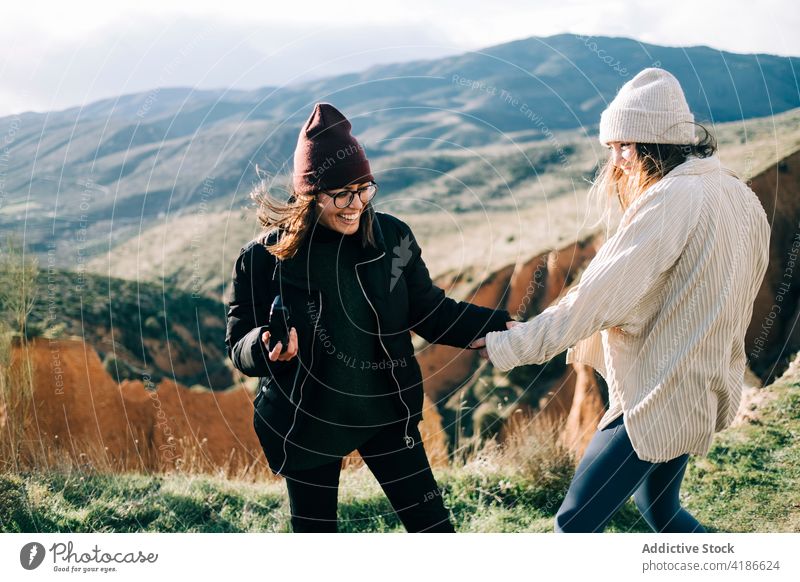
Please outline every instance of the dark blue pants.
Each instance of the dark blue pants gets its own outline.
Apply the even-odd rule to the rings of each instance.
[[[565,498],[556,516],[555,532],[602,532],[613,516],[632,495],[637,507],[653,531],[674,533],[705,532],[704,528],[681,506],[679,498],[680,487],[688,461],[688,455],[683,455],[664,463],[652,463],[640,460],[634,451],[623,422],[622,416],[605,428],[596,432],[578,466]]]
[[[382,429],[357,449],[382,488],[407,531],[412,532],[436,532],[453,533],[454,529],[436,483],[417,426],[410,426],[408,434],[414,438],[414,445],[408,449],[404,442],[403,422],[391,424]],[[341,468],[341,459],[310,469],[292,471],[285,475],[291,510],[291,523],[293,532],[336,532],[339,477]]]

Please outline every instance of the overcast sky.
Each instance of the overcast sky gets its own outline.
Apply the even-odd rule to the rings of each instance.
[[[587,35],[625,36],[644,42],[674,46],[704,45],[735,52],[800,56],[800,14],[796,0],[729,1],[667,0],[658,2],[562,0],[405,0],[401,2],[274,0],[195,0],[180,2],[168,0],[87,0],[55,1],[25,0],[4,4],[2,14],[4,46],[0,60],[0,116],[23,111],[56,110],[105,98],[167,86],[188,86],[200,88],[252,88],[363,69],[373,64],[444,56],[532,36],[547,36],[566,32]]]

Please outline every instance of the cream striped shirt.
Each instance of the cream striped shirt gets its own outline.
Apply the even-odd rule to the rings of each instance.
[[[561,300],[531,320],[508,331],[487,333],[486,342],[490,360],[501,372],[523,364],[544,363],[571,346],[566,361],[590,364],[604,376],[609,387],[609,409],[599,423],[600,430],[622,414],[634,449],[642,460],[661,463],[686,453],[706,455],[714,433],[730,425],[739,407],[745,366],[744,335],[752,314],[753,303],[767,268],[770,227],[760,201],[748,187],[714,157],[689,159],[643,193],[626,211],[615,234],[601,248],[576,285]]]

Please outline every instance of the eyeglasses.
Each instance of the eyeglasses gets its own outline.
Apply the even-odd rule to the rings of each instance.
[[[323,191],[329,196],[333,198],[334,205],[338,208],[342,209],[348,207],[352,202],[357,193],[364,206],[370,202],[377,192],[378,186],[375,182],[370,182],[369,184],[356,190],[352,190],[344,189],[333,192],[329,191]]]

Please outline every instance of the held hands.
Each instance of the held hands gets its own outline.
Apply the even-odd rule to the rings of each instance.
[[[287,348],[282,354],[281,352],[283,348],[282,342],[279,342],[275,345],[273,350],[269,351],[269,344],[270,332],[266,330],[262,333],[261,339],[269,354],[269,359],[272,361],[286,361],[290,360],[296,356],[298,349],[298,341],[296,329],[292,327],[289,334],[289,340]]]
[[[468,346],[472,349],[479,349],[480,356],[484,358],[489,359],[488,352],[486,348],[486,342],[485,337],[477,339]],[[523,322],[513,321],[514,320],[506,322],[506,328],[509,329],[516,326],[521,324]]]
[[[292,359],[297,355],[298,343],[296,328],[292,327],[289,336],[289,343],[286,350],[281,354],[283,348],[282,342],[278,342],[275,346],[273,350],[269,351],[269,356],[270,361],[288,361]],[[469,347],[472,349],[478,349],[481,357],[488,359],[488,353],[486,349],[485,336],[471,343]],[[268,351],[269,345],[270,332],[266,329],[262,334],[261,339]],[[505,328],[510,329],[522,323],[517,321],[508,321]]]

